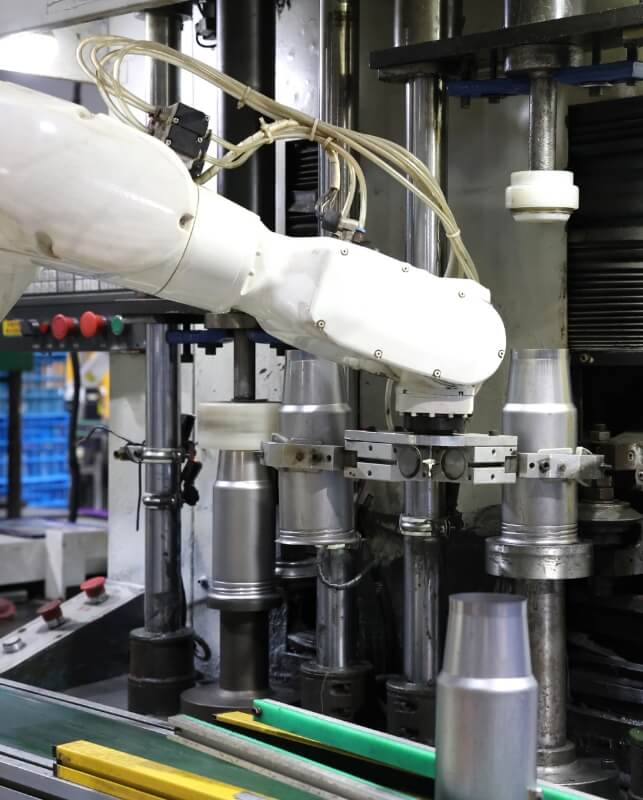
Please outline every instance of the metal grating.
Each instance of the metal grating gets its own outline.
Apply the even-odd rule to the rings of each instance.
[[[581,208],[570,220],[568,247],[568,307],[569,345],[572,350],[591,350],[614,351],[643,350],[643,98],[631,98],[571,107],[569,113],[570,168],[580,189]]]
[[[286,231],[287,235],[296,237],[317,235],[319,230],[315,209],[315,204],[317,200],[319,175],[319,151],[317,143],[305,142],[293,142],[286,145],[286,196],[287,200],[286,217]]]

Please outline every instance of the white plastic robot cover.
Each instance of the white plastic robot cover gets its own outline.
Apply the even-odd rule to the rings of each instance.
[[[292,345],[329,359],[395,379],[414,393],[442,393],[446,390],[471,396],[499,367],[506,346],[503,322],[491,304],[488,290],[473,280],[436,277],[365,247],[330,238],[291,238],[268,231],[255,214],[194,183],[182,161],[162,142],[104,115],[95,115],[76,105],[8,83],[0,83],[0,281],[0,314],[4,317],[32,280],[37,264],[89,273],[139,291],[214,312],[236,309],[252,314],[266,332]]]

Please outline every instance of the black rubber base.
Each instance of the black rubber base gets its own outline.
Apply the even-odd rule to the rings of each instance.
[[[375,709],[370,706],[374,701],[374,693],[371,686],[372,678],[372,666],[366,662],[355,664],[343,670],[333,670],[319,666],[313,661],[302,664],[300,673],[301,679],[301,705],[305,709],[352,722],[365,723],[374,715]]]
[[[181,712],[205,721],[212,722],[215,714],[233,711],[243,711],[248,712],[252,711],[254,699],[268,697],[272,696],[271,690],[227,690],[222,688],[217,681],[196,686],[184,692],[181,697]]]
[[[435,735],[435,686],[410,683],[401,678],[394,678],[387,681],[387,731],[391,734],[426,744],[433,744]]]
[[[187,628],[168,634],[155,634],[142,629],[133,630],[130,634],[130,667],[128,679],[128,709],[133,712],[163,717],[179,713],[181,693],[195,684],[193,631]]]

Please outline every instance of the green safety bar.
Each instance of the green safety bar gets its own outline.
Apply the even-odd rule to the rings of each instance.
[[[436,773],[436,752],[434,748],[350,723],[267,699],[260,699],[254,701],[255,717],[264,723],[286,731],[306,737],[326,746],[374,761],[393,768],[399,769],[434,780]],[[574,800],[593,796],[567,788],[540,782],[543,800]]]

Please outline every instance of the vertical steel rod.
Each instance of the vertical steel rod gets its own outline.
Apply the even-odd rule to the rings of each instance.
[[[529,169],[534,170],[555,170],[556,145],[557,89],[557,82],[550,76],[535,76],[531,78],[530,91],[529,158]]]
[[[320,0],[320,115],[324,120],[343,127],[355,127],[357,123],[358,51],[357,21],[358,17],[358,0]],[[353,635],[355,609],[350,591],[331,588],[318,578],[317,585],[317,664],[330,669],[346,669],[355,659]],[[342,584],[352,577],[354,566],[353,554],[347,547],[331,548],[321,547],[319,553],[321,567],[330,582]],[[359,371],[349,370],[347,384],[347,397],[351,412],[351,424],[357,425],[359,409]],[[326,194],[329,183],[328,165],[324,153],[320,151],[319,196]],[[342,189],[338,198],[338,207],[343,206],[347,184],[346,168],[342,167],[341,179]]]
[[[145,559],[145,596],[144,608],[145,630],[154,633],[170,633],[183,627],[183,599],[181,587],[181,523],[178,499],[179,477],[179,464],[160,464],[146,466],[146,493],[162,497],[167,501],[163,508],[146,508]],[[176,349],[167,344],[166,337],[169,327],[163,324],[147,324],[146,336],[146,445],[155,448],[176,448],[180,446],[180,365]],[[168,105],[178,100],[179,92],[178,69],[154,60],[151,67],[151,103],[159,105]],[[158,42],[179,49],[182,21],[179,15],[150,12],[146,16],[146,38]]]
[[[567,679],[565,628],[565,582],[549,580],[525,580],[517,582],[517,592],[527,598],[529,630],[533,671],[539,687],[538,698],[538,744],[540,749],[551,749],[562,748],[567,741],[566,728]]]
[[[355,657],[353,644],[354,640],[354,612],[350,589],[334,589],[327,586],[318,577],[317,588],[317,618],[316,622],[317,644],[317,662],[320,666],[335,670],[345,669],[353,663]],[[329,582],[343,584],[352,579],[354,571],[353,551],[343,546],[320,548],[320,564],[322,572]]]

